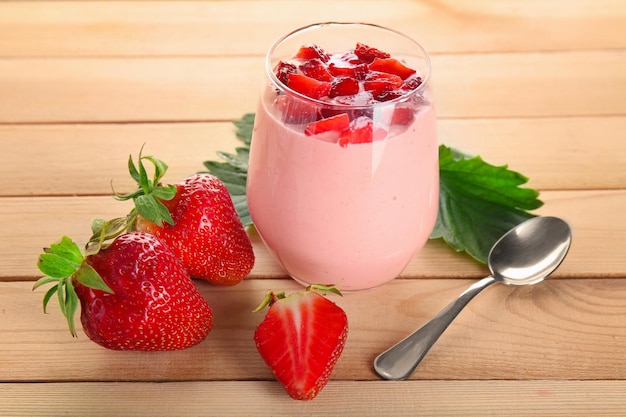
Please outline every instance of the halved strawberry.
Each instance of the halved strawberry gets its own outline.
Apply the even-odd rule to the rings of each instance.
[[[318,135],[318,134],[333,131],[340,133],[342,132],[350,126],[350,120],[348,114],[342,113],[337,115],[316,121],[307,125],[304,131],[305,135],[309,136]]]
[[[375,58],[373,62],[368,65],[369,70],[374,71],[397,75],[403,80],[416,73],[414,69],[408,67],[396,59],[392,58]]]
[[[348,335],[348,323],[346,314],[342,309],[316,291],[340,293],[335,287],[312,285],[304,291],[287,296],[283,293],[268,292],[263,302],[255,311],[259,311],[269,305],[269,311],[254,333],[254,338],[258,352],[291,397],[298,400],[310,400],[316,397],[328,382],[334,367],[343,350]]]
[[[333,85],[329,82],[319,81],[313,78],[300,74],[288,74],[288,87],[308,97],[315,99],[320,99],[320,98],[328,95]]]
[[[376,58],[390,58],[390,54],[382,51],[378,49],[371,47],[361,43],[357,43],[354,53],[365,63],[371,63]]]
[[[299,66],[300,71],[305,75],[309,77],[313,78],[319,81],[332,81],[334,77],[328,70],[323,62],[319,59],[315,58],[306,61]]]
[[[333,98],[339,96],[348,96],[353,95],[358,93],[360,88],[359,83],[356,79],[347,77],[337,78],[333,83],[332,81],[332,86],[328,94],[328,97]]]
[[[324,49],[319,46],[315,44],[307,44],[300,47],[300,48],[296,55],[296,58],[304,59],[308,60],[309,59],[315,59],[315,58],[319,59],[323,62],[327,62],[330,58],[328,54]]]

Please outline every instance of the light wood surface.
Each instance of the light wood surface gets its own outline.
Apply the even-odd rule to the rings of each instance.
[[[0,3],[0,287],[0,416],[251,416],[416,416],[626,416],[626,219],[626,3],[620,0],[482,1],[281,0],[217,1],[8,1]],[[435,241],[430,241],[395,281],[373,290],[347,294],[336,301],[348,314],[350,329],[347,345],[325,390],[313,402],[298,402],[288,397],[255,351],[252,334],[263,315],[250,313],[268,288],[290,291],[299,288],[270,257],[256,233],[250,232],[258,261],[249,277],[236,287],[219,288],[198,281],[198,287],[215,312],[215,328],[204,343],[182,352],[143,353],[115,352],[98,347],[81,332],[73,339],[58,309],[41,312],[42,291],[30,291],[39,274],[35,262],[42,248],[66,234],[83,243],[88,238],[90,218],[125,215],[130,206],[111,199],[111,183],[119,192],[130,189],[125,160],[145,143],[147,151],[169,162],[171,183],[198,171],[218,150],[231,151],[238,144],[231,121],[255,110],[266,50],[277,37],[304,24],[332,20],[368,21],[394,27],[419,40],[432,55],[440,141],[528,175],[529,186],[539,189],[545,205],[536,213],[564,217],[574,228],[574,243],[566,261],[551,280],[531,288],[493,287],[475,299],[451,326],[407,382],[381,381],[372,370],[373,357],[430,318],[489,269]]]

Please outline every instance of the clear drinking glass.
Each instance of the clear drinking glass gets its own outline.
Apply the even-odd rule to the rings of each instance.
[[[269,50],[266,60],[266,80],[257,109],[249,161],[247,193],[251,217],[264,243],[289,275],[304,285],[317,283],[336,284],[339,289],[350,291],[374,287],[394,279],[426,242],[436,221],[439,189],[438,152],[435,109],[429,87],[430,61],[424,49],[412,39],[391,29],[365,23],[320,23],[301,28],[279,39]],[[418,72],[405,80],[403,86],[419,76],[421,85],[378,97],[385,101],[372,100],[371,94],[362,91],[352,96],[342,96],[330,102],[308,97],[287,86],[275,73],[278,64],[292,59],[301,46],[315,44],[332,54],[353,50],[358,43],[379,49]],[[342,134],[334,131],[311,135],[311,123],[345,113],[352,128]]]

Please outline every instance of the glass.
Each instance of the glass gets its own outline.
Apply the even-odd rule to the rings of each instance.
[[[336,284],[339,289],[350,291],[375,287],[396,278],[427,241],[436,221],[439,189],[438,153],[435,110],[429,86],[430,60],[424,49],[409,37],[388,28],[362,23],[321,23],[299,29],[278,40],[269,50],[266,60],[266,80],[257,109],[249,160],[247,195],[251,217],[264,243],[289,275],[302,284]],[[421,84],[394,94],[385,93],[377,97],[384,101],[373,100],[362,88],[356,95],[337,97],[330,102],[304,95],[286,86],[275,72],[280,62],[289,62],[303,45],[315,44],[334,56],[355,49],[357,42],[385,52],[418,72],[404,81],[403,87],[419,75]],[[313,122],[344,114],[351,124],[346,135],[334,131],[311,135]]]

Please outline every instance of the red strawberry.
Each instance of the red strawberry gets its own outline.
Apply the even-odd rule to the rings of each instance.
[[[332,83],[332,87],[328,95],[331,99],[338,96],[346,96],[353,95],[358,93],[360,88],[359,83],[356,79],[352,78],[344,77],[343,78],[339,78],[334,82]]]
[[[354,53],[365,63],[371,63],[374,59],[379,58],[390,58],[390,54],[382,51],[378,49],[371,47],[361,43],[357,43]]]
[[[328,62],[329,56],[327,52],[316,44],[309,44],[301,46],[296,55],[296,58],[305,59],[307,60],[312,59],[319,59],[323,62]]]
[[[136,207],[129,216],[131,220],[130,230],[144,231],[153,234],[163,240],[180,259],[190,275],[194,278],[201,278],[218,285],[233,285],[239,283],[251,270],[254,264],[254,255],[252,245],[233,204],[228,190],[218,178],[210,174],[196,174],[175,185],[159,186],[160,180],[168,166],[157,158],[139,155],[139,169],[135,168],[131,158],[128,162],[131,175],[141,185],[137,191],[124,195],[116,195],[120,199],[133,199]],[[155,165],[154,181],[148,180],[142,161],[147,160]]]
[[[320,98],[328,95],[332,86],[330,82],[323,82],[301,74],[289,74],[287,86],[293,90],[313,99],[320,99]]]
[[[328,71],[333,75],[337,77],[349,77],[354,78],[358,80],[364,80],[368,70],[367,64],[354,64],[338,62],[331,62],[328,66]]]
[[[318,134],[332,131],[340,133],[342,132],[350,126],[350,120],[348,114],[344,113],[340,113],[340,114],[316,121],[307,125],[304,131],[305,135],[308,136],[318,135]]]
[[[345,147],[349,144],[353,144],[368,143],[377,140],[383,139],[387,133],[384,129],[374,124],[374,122],[368,117],[362,116],[353,120],[350,124],[350,128],[344,131],[338,140],[338,144],[343,147]]]
[[[310,400],[316,397],[327,383],[334,367],[341,354],[347,337],[348,329],[347,316],[341,308],[320,294],[315,290],[328,291],[340,294],[335,287],[311,286],[305,291],[287,296],[283,293],[275,294],[269,290],[264,301],[255,311],[259,311],[268,305],[270,306],[265,318],[255,331],[254,338],[257,349],[264,361],[268,364],[276,378],[281,383],[292,398],[300,400]]]
[[[406,66],[396,59],[392,58],[376,58],[368,66],[369,70],[387,73],[397,75],[403,80],[416,73],[415,70]]]
[[[295,65],[281,61],[280,61],[276,68],[275,72],[277,77],[282,83],[287,84],[288,82],[288,75],[297,72],[297,69]]]
[[[309,77],[313,78],[319,81],[330,81],[333,79],[333,75],[329,72],[323,62],[319,59],[312,59],[306,61],[299,66],[300,71],[305,75]]]
[[[118,236],[109,247],[101,250],[98,243],[96,253],[84,257],[77,245],[65,236],[60,243],[51,245],[39,258],[38,267],[46,275],[35,284],[34,289],[44,284],[57,283],[47,291],[44,300],[44,311],[53,294],[58,292],[62,312],[67,318],[71,333],[75,336],[74,315],[80,301],[81,309],[81,322],[86,335],[95,342],[109,349],[147,351],[184,349],[197,344],[206,338],[213,325],[211,308],[197,290],[183,266],[171,250],[157,238],[149,234],[135,232]]]
[[[399,76],[385,73],[372,71],[367,76],[363,84],[365,90],[370,91],[375,98],[381,95],[381,94],[401,87],[404,81]]]

